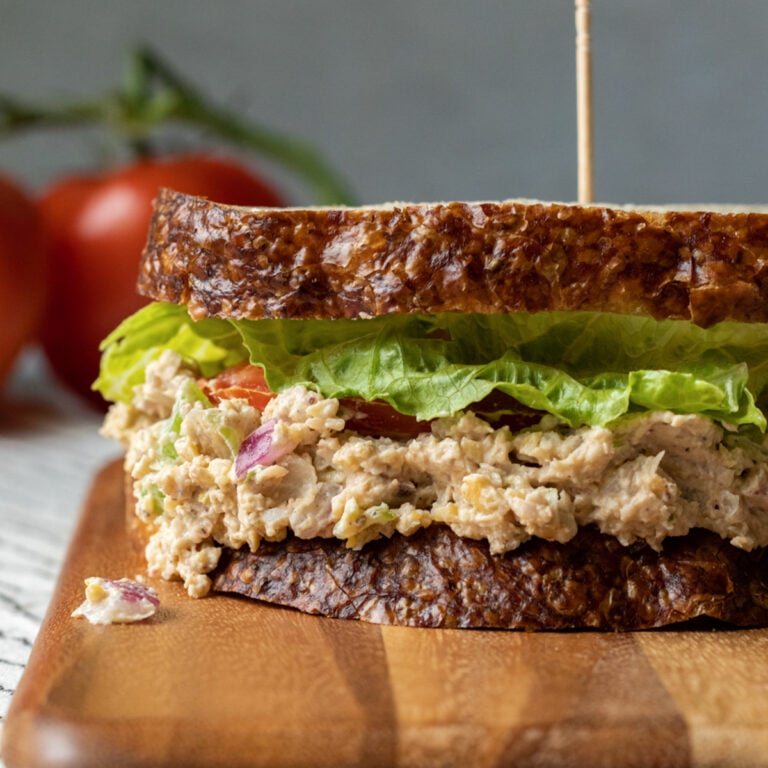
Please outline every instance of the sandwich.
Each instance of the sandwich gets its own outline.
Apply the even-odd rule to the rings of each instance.
[[[124,321],[103,343],[98,389],[111,404],[102,432],[123,443],[131,526],[144,543],[149,575],[180,580],[191,597],[229,593],[325,616],[420,627],[633,630],[700,621],[768,627],[768,441],[768,214],[751,211],[635,209],[526,201],[412,204],[340,208],[241,208],[163,189],[156,200],[137,287],[151,303]]]

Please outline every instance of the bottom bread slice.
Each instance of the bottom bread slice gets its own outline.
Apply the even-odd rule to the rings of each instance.
[[[383,624],[421,627],[526,629],[535,630],[584,628],[627,630],[654,628],[705,617],[738,626],[768,626],[768,560],[763,549],[749,553],[738,549],[711,532],[696,530],[685,536],[667,540],[661,553],[642,543],[628,547],[590,527],[582,528],[574,539],[564,545],[537,539],[504,556],[491,555],[485,542],[459,538],[446,527],[435,525],[410,537],[396,536],[370,543],[361,550],[351,550],[335,539],[289,540],[262,544],[256,554],[246,549],[225,552],[213,577],[213,591],[234,593],[311,613]]]

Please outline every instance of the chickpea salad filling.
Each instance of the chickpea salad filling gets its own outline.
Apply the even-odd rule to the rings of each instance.
[[[132,478],[136,513],[149,532],[146,554],[150,575],[182,580],[191,597],[207,595],[222,548],[258,550],[261,541],[279,541],[288,536],[337,538],[354,549],[382,536],[408,535],[433,524],[445,525],[461,537],[487,540],[492,554],[510,552],[534,536],[563,543],[572,539],[579,526],[593,525],[627,545],[640,540],[659,550],[667,536],[682,536],[695,527],[711,530],[745,551],[768,545],[768,446],[736,429],[700,413],[677,413],[667,408],[624,413],[609,424],[572,425],[551,414],[539,413],[520,431],[469,408],[427,420],[399,420],[378,434],[376,412],[360,413],[349,399],[325,396],[302,384],[288,385],[276,394],[245,385],[241,375],[212,387],[199,368],[173,349],[165,349],[146,365],[143,381],[131,386],[131,397],[111,405],[102,432],[126,446],[126,469]]]

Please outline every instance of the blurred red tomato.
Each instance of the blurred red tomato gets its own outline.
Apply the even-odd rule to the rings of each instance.
[[[47,284],[47,272],[40,228],[40,220],[34,201],[11,179],[0,176],[0,303],[3,313],[3,321],[0,333],[0,385],[4,383],[17,355],[24,345],[35,337],[44,307]]]
[[[99,357],[98,345],[119,322],[147,302],[135,290],[140,255],[146,240],[152,201],[162,186],[228,204],[279,206],[284,204],[279,195],[265,182],[236,162],[206,154],[188,154],[167,158],[141,160],[121,169],[97,175],[74,175],[56,182],[41,196],[40,205],[47,233],[53,285],[43,325],[42,342],[53,370],[65,384],[94,403],[102,404],[99,396],[91,392],[91,385],[98,373]]]

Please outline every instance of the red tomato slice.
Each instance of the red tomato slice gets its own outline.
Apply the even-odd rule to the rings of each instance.
[[[430,421],[418,421],[414,416],[400,413],[383,400],[367,401],[357,398],[344,398],[340,400],[341,406],[355,414],[346,420],[347,428],[363,435],[407,438],[430,431]]]
[[[224,371],[215,377],[199,381],[199,386],[212,402],[218,403],[225,399],[243,399],[262,412],[269,401],[275,397],[266,382],[262,367],[245,362]]]
[[[414,417],[400,413],[383,401],[365,401],[359,398],[341,398],[340,403],[343,410],[352,414],[347,420],[347,428],[368,436],[411,437],[417,434],[430,431],[429,421],[419,421]],[[265,379],[263,369],[259,366],[245,362],[222,372],[216,377],[198,382],[201,389],[215,404],[224,399],[244,399],[261,411],[275,395],[269,388]]]

